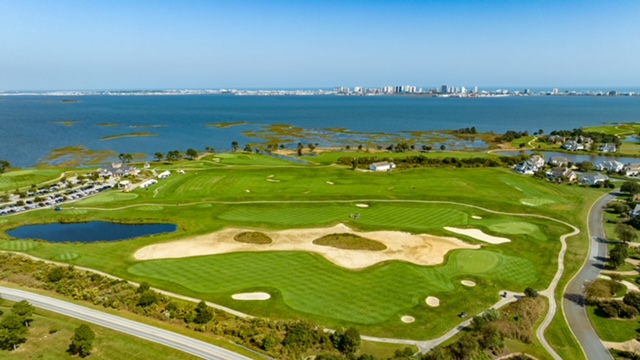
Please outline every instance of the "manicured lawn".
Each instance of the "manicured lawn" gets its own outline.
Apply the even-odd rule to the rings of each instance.
[[[640,329],[640,322],[636,319],[610,319],[599,316],[597,307],[587,307],[587,313],[590,320],[599,337],[604,341],[622,342],[636,338],[640,333],[638,330]]]

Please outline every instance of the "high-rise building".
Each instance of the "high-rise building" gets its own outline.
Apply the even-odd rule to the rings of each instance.
[[[441,93],[444,93],[445,94],[450,92],[450,89],[448,85],[442,85],[441,88]]]

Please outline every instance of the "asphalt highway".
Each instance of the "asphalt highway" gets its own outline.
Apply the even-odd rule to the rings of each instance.
[[[564,313],[571,329],[580,343],[588,359],[598,360],[613,359],[609,352],[604,346],[589,321],[584,304],[584,284],[593,280],[599,275],[607,256],[607,244],[603,226],[603,215],[606,204],[614,199],[614,195],[608,194],[598,200],[592,208],[588,219],[589,235],[591,243],[589,256],[582,269],[568,285],[565,291],[563,302]]]
[[[221,360],[244,360],[249,358],[235,353],[229,350],[195,339],[169,331],[84,307],[68,302],[29,292],[4,287],[0,287],[0,294],[2,298],[14,301],[26,300],[34,306],[43,309],[61,314],[88,322],[154,342],[185,352],[204,359]]]

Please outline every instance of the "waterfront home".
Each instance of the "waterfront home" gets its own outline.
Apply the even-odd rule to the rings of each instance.
[[[579,176],[578,181],[581,184],[589,185],[591,186],[601,184],[605,182],[605,181],[609,179],[607,176],[599,173],[586,173]]]
[[[637,176],[640,172],[640,163],[630,163],[625,165],[622,171],[625,176]]]
[[[572,182],[576,180],[577,176],[571,169],[565,167],[561,167],[560,166],[553,168],[551,171],[546,174],[547,178],[551,180],[566,180],[570,182]]]
[[[640,205],[635,205],[634,209],[630,212],[630,217],[632,217],[632,218],[637,216],[640,215]]]
[[[617,148],[615,143],[605,143],[598,148],[598,151],[605,153],[613,153],[617,152]]]
[[[547,141],[548,143],[557,144],[561,144],[565,142],[565,137],[558,135],[550,135],[547,137]]]
[[[535,173],[544,167],[545,163],[544,158],[539,155],[533,155],[527,160],[517,165],[514,169],[517,172],[522,174],[531,175]]]
[[[570,151],[575,151],[584,150],[585,148],[583,144],[579,143],[575,140],[567,140],[562,146],[563,149]]]
[[[568,158],[564,157],[552,157],[548,159],[548,164],[552,166],[556,166],[561,167],[568,166],[568,165],[570,161]]]
[[[618,161],[614,160],[606,160],[595,165],[595,170],[600,171],[618,172],[622,170],[624,168],[624,164]]]
[[[121,163],[112,163],[111,165],[104,168],[98,169],[99,176],[104,177],[108,177],[112,176],[117,177],[121,177],[131,175],[137,175],[140,171],[136,168],[132,166],[124,165]]]
[[[372,163],[369,167],[370,171],[378,172],[385,171],[389,171],[395,168],[396,167],[394,163],[392,162],[388,162],[384,161],[386,162],[380,162]]]

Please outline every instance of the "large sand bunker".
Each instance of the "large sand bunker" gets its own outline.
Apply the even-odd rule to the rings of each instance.
[[[410,262],[420,265],[434,265],[442,263],[446,254],[450,251],[457,249],[476,249],[481,246],[468,244],[456,238],[435,236],[423,234],[419,235],[396,231],[357,232],[342,224],[326,228],[295,229],[280,231],[262,231],[274,241],[270,244],[253,244],[237,242],[233,239],[236,234],[250,230],[245,229],[231,228],[212,233],[181,240],[165,243],[146,246],[138,250],[133,256],[138,260],[147,260],[169,258],[179,258],[195,256],[221,254],[236,252],[259,251],[304,251],[317,253],[322,255],[332,262],[343,267],[353,269],[363,268],[382,262],[392,260],[398,260]],[[337,233],[350,233],[373,240],[378,241],[386,245],[387,249],[382,251],[348,250],[316,245],[312,241],[323,236]]]
[[[440,301],[437,297],[429,296],[425,299],[426,304],[432,307],[437,307],[440,305]]]
[[[407,323],[411,323],[415,322],[415,318],[411,316],[402,316],[401,319],[402,322]]]
[[[511,242],[511,240],[507,238],[501,237],[497,237],[487,234],[480,230],[476,229],[467,229],[448,227],[444,227],[445,230],[459,234],[468,236],[478,240],[492,244],[499,244],[504,243]]]

